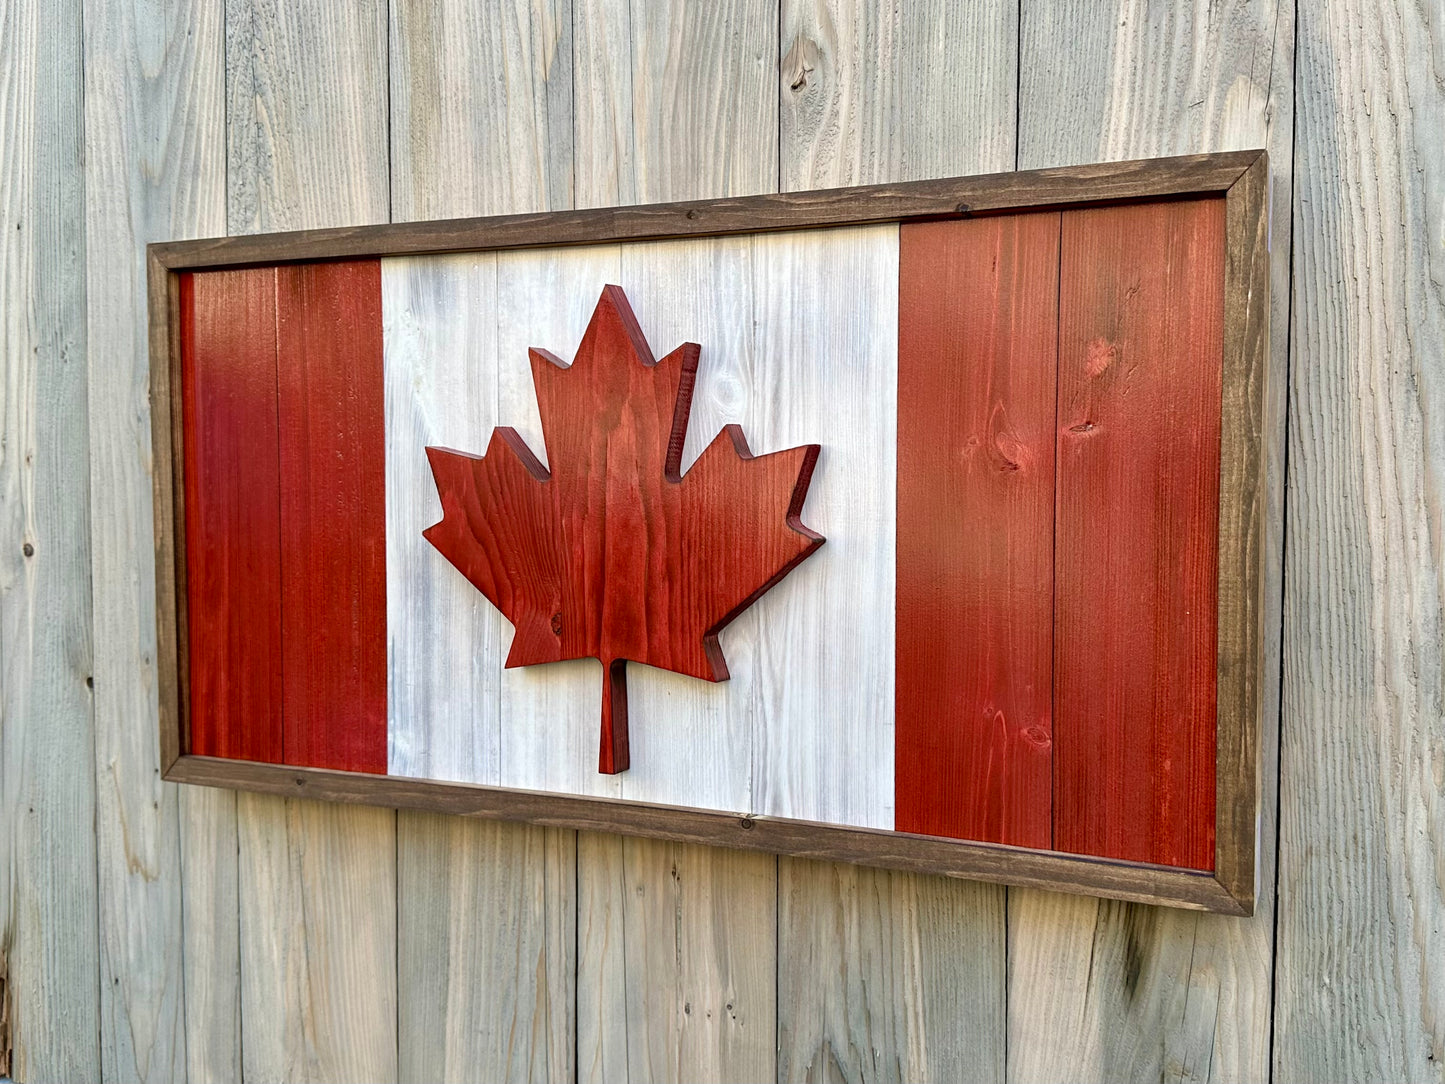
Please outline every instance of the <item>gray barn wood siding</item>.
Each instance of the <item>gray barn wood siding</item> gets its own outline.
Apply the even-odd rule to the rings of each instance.
[[[1445,1],[1071,0],[355,0],[0,0],[0,1066],[21,1081],[776,1080],[780,1081],[1445,1080]],[[177,787],[159,782],[142,243],[155,239],[742,194],[1256,146],[1272,155],[1274,416],[1290,423],[1270,459],[1264,853],[1259,914],[1243,920],[708,848]]]

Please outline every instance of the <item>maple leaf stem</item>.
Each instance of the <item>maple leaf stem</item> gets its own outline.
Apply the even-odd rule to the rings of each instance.
[[[603,679],[599,768],[600,774],[617,774],[628,769],[630,764],[627,713],[626,674],[626,659],[612,659],[603,661]]]

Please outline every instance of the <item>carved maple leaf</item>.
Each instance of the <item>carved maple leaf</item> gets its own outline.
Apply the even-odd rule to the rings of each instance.
[[[550,472],[511,427],[496,428],[484,457],[438,448],[427,448],[444,515],[423,534],[516,627],[507,667],[592,657],[603,663],[600,772],[619,773],[629,765],[625,665],[629,660],[715,682],[729,677],[717,633],[825,541],[801,523],[801,510],[820,448],[810,445],[754,457],[739,426],[725,426],[684,477],[679,470],[701,347],[689,342],[656,362],[621,288],[605,286],[570,368],[544,349],[529,351]]]

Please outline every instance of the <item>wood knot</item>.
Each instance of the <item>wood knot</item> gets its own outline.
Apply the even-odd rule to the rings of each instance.
[[[561,636],[563,627],[563,617],[560,611],[553,614],[551,618],[550,625],[553,634],[559,637]]]

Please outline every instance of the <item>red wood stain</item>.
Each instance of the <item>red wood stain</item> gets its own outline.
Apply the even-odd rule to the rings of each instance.
[[[1051,695],[1057,287],[1060,218],[1056,212],[901,226],[900,233],[898,495],[896,630],[896,828],[903,831],[1048,849],[1051,841]]]
[[[285,705],[285,763],[385,774],[387,741],[383,353],[379,260],[285,265],[277,269],[277,323],[281,494],[283,669]]]
[[[516,627],[508,667],[590,657],[602,661],[600,772],[615,773],[629,765],[625,665],[630,660],[715,682],[729,677],[717,632],[823,543],[799,518],[819,450],[815,444],[753,457],[739,426],[720,431],[684,477],[679,467],[701,348],[689,343],[656,361],[621,288],[606,286],[570,367],[543,349],[532,349],[531,360],[550,473],[512,428],[497,428],[483,457],[437,448],[427,449],[445,516],[424,534]]]
[[[1223,199],[1143,204],[1064,212],[1060,275],[1054,729],[1055,848],[1063,851],[1206,870],[1214,865],[1217,550],[1222,348],[1224,205]]]
[[[181,275],[180,286],[190,722],[190,751],[195,754],[272,762],[282,760],[280,512],[274,270],[265,268]]]

